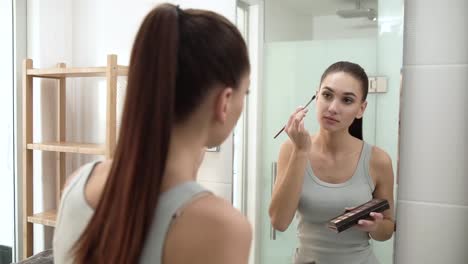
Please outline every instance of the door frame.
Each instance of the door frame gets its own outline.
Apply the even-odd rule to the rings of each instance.
[[[14,190],[14,206],[15,228],[14,233],[15,235],[13,253],[13,261],[16,262],[19,260],[23,250],[21,240],[22,242],[22,220],[24,216],[22,214],[22,178],[18,176],[22,174],[22,140],[21,136],[22,126],[22,99],[22,64],[24,59],[27,58],[27,0],[11,0],[13,8],[13,55],[14,89],[13,93],[14,107],[14,126],[13,124],[14,132]]]
[[[251,64],[251,83],[250,92],[247,99],[245,122],[245,126],[242,144],[246,147],[243,150],[243,177],[244,181],[239,191],[241,196],[241,210],[246,216],[252,226],[253,232],[253,240],[250,253],[249,264],[259,263],[260,259],[261,225],[261,212],[257,212],[261,207],[261,198],[262,184],[260,176],[266,171],[262,169],[262,117],[263,101],[262,99],[263,91],[264,25],[264,0],[238,0],[243,5],[247,5],[249,9],[248,28],[248,35],[247,39]]]

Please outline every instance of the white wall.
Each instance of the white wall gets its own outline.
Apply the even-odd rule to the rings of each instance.
[[[284,41],[294,41],[311,40],[313,37],[313,21],[312,16],[300,15],[290,8],[287,1],[279,0],[270,0],[265,3],[265,42]]]
[[[329,16],[317,16],[313,18],[313,39],[317,40],[320,39],[334,39],[357,38],[362,38],[373,37],[377,36],[378,29],[377,22],[372,22],[365,18],[359,18],[347,19],[341,18],[336,15],[331,15]]]
[[[0,35],[3,39],[0,42],[0,69],[0,128],[0,212],[2,212],[0,219],[0,245],[13,247],[14,241],[14,170],[13,151],[14,149],[13,126],[13,51],[12,47],[13,42],[12,5],[12,1],[0,1]]]
[[[377,36],[378,29],[377,22],[370,21],[365,18],[359,18],[347,19],[341,18],[336,15],[326,15],[318,16],[299,14],[296,9],[292,9],[287,1],[277,0],[270,0],[265,2],[265,10],[266,14],[265,21],[265,42],[290,41],[300,41],[313,40],[334,39],[357,38],[364,38]]]
[[[233,137],[229,136],[227,140],[220,146],[220,152],[207,152],[198,174],[198,182],[203,186],[211,190],[216,194],[232,202],[232,197],[233,181],[232,177],[233,171]]]
[[[142,20],[148,11],[158,3],[169,2],[180,4],[181,8],[201,8],[213,10],[222,14],[232,21],[235,21],[236,0],[217,1],[205,0],[156,1],[144,0],[133,1],[123,0],[82,0],[78,1],[66,0],[46,0],[40,1],[28,0],[28,57],[33,59],[34,67],[52,67],[58,62],[65,62],[69,65],[78,66],[92,66],[105,65],[107,54],[118,54],[118,64],[124,65],[128,64],[134,36]],[[105,81],[98,79],[74,79],[67,82],[67,140],[97,142],[104,142],[105,94]],[[221,146],[221,153],[207,153],[200,171],[200,182],[218,194],[230,200],[232,195],[232,137]],[[54,194],[54,177],[53,154],[34,152],[34,159],[34,192],[34,212],[55,207]],[[53,139],[56,133],[49,128],[54,127],[54,106],[55,91],[50,87],[55,87],[53,82],[39,80],[34,83],[36,89],[34,111],[38,113],[34,121],[34,140]],[[35,225],[35,253],[51,246],[49,242],[52,235],[52,230]],[[101,157],[72,155],[67,160],[67,171],[69,172],[83,163]],[[120,79],[118,85],[118,106],[124,95],[125,79]]]
[[[101,0],[97,1],[89,0],[72,1],[72,9],[73,61],[73,65],[80,66],[97,65],[106,63],[106,54],[114,53],[118,55],[120,64],[128,64],[134,37],[145,15],[156,5],[160,3],[169,2],[175,4],[180,4],[181,8],[204,8],[219,12],[232,21],[235,21],[235,5],[236,1],[232,0],[217,1],[203,0],[175,0],[171,1],[153,0],[138,0],[134,1],[122,0]]]
[[[27,52],[27,57],[33,59],[33,67],[50,67],[61,61],[71,61],[71,14],[70,5],[71,1],[49,0],[43,1],[27,1],[27,31],[28,35]],[[33,140],[38,141],[53,140],[55,136],[54,126],[55,122],[55,85],[53,81],[49,80],[41,80],[35,79],[33,84],[34,86],[33,98],[34,102],[33,109],[34,113],[33,120]],[[55,175],[54,154],[46,152],[43,153],[35,151],[33,155],[34,165],[34,177],[33,182],[34,186],[33,190],[34,194],[34,213],[38,213],[55,207],[55,185],[54,181]],[[53,233],[51,228],[38,225],[34,225],[34,253],[51,246],[50,242]]]

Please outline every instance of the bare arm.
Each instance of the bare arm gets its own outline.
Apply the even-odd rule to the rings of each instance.
[[[272,195],[272,199],[270,204],[269,211],[270,219],[273,226],[276,230],[285,231],[290,224],[294,216],[298,206],[304,178],[304,173],[306,166],[308,157],[308,153],[296,150],[289,140],[282,145],[278,161],[278,172]]]
[[[285,130],[291,140],[289,140],[282,145],[280,151],[277,168],[278,168],[277,177],[273,190],[271,203],[269,209],[269,214],[272,225],[276,230],[285,231],[291,223],[298,206],[303,184],[305,170],[308,160],[308,156],[310,149],[311,142],[309,133],[304,128],[304,120],[307,110],[303,110],[299,108],[292,115],[289,120]]]
[[[370,173],[376,181],[376,186],[373,195],[374,198],[378,198],[385,199],[389,202],[390,208],[382,213],[376,213],[373,217],[375,221],[369,221],[363,220],[363,224],[361,226],[367,231],[374,240],[383,241],[390,239],[394,232],[394,198],[393,193],[394,181],[391,157],[387,153],[377,147],[373,147],[370,164]]]
[[[370,164],[371,175],[375,173],[377,180],[376,187],[374,191],[374,197],[388,200],[390,205],[390,209],[383,212],[383,221],[378,225],[376,230],[370,233],[371,237],[376,240],[382,241],[390,239],[392,237],[394,230],[394,198],[393,194],[394,190],[394,179],[391,159],[387,153],[380,149],[373,147],[373,153]]]

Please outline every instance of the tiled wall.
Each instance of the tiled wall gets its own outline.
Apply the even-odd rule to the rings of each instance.
[[[204,159],[200,167],[197,180],[201,185],[210,190],[215,194],[231,202],[232,204],[232,188],[233,182],[232,178],[233,174],[233,141],[232,136],[229,136],[227,140],[220,146],[219,152],[209,152],[205,153]]]
[[[449,263],[460,264],[468,262],[468,229],[464,227],[468,221],[468,157],[468,103],[468,0],[412,0],[405,3],[404,59],[401,122],[400,170],[397,211],[396,253],[396,264],[415,263]]]

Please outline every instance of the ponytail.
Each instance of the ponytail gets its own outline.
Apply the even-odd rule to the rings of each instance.
[[[358,139],[363,140],[363,118],[359,118],[359,119],[356,118],[351,125],[348,130],[350,134],[354,137]]]
[[[178,23],[179,9],[172,5],[165,4],[156,8],[146,16],[137,34],[132,51],[129,68],[127,92],[123,112],[121,129],[111,168],[98,205],[93,216],[73,249],[75,263],[138,263],[153,220],[155,209],[157,205],[167,159],[174,113],[179,37]]]

